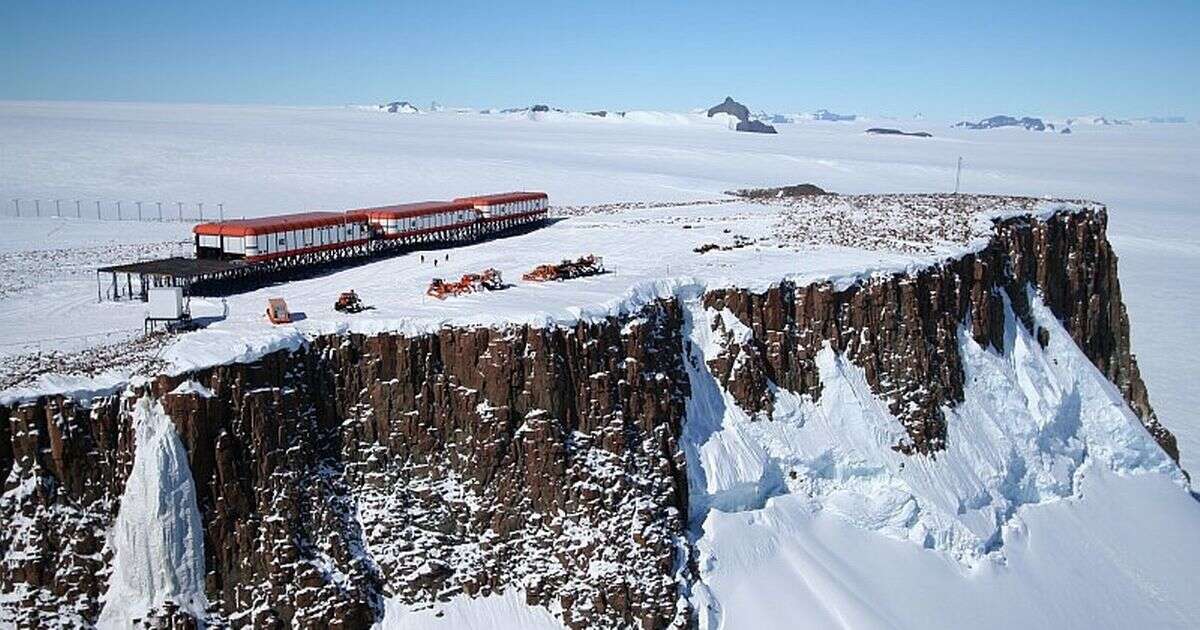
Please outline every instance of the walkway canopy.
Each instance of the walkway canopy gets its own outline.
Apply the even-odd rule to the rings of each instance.
[[[145,302],[149,287],[183,287],[185,293],[190,295],[192,284],[235,276],[246,268],[246,262],[238,260],[223,260],[174,257],[97,268],[98,298],[103,301],[106,297],[113,300],[138,298]],[[102,274],[109,274],[111,280],[106,283],[102,279]],[[134,288],[132,280],[136,276],[138,280],[138,286]]]

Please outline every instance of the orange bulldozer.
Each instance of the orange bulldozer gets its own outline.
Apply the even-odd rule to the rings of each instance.
[[[493,268],[489,268],[478,274],[473,273],[465,274],[457,282],[444,280],[440,278],[432,279],[426,294],[441,300],[449,296],[456,296],[475,292],[499,290],[505,288],[500,271]]]
[[[523,280],[528,281],[541,282],[553,280],[564,280],[596,275],[605,273],[602,258],[590,254],[575,260],[564,260],[558,264],[548,264],[540,265],[522,276]]]

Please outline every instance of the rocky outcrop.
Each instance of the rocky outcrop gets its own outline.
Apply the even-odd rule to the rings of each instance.
[[[759,120],[750,120],[748,121],[741,121],[737,123],[735,130],[741,132],[745,132],[771,134],[776,134],[777,132],[774,127]]]
[[[932,134],[925,132],[905,132],[901,130],[893,128],[868,128],[864,133],[875,135],[895,135],[917,137],[927,138],[932,137]]]
[[[394,101],[383,105],[379,105],[378,108],[387,112],[388,113],[418,113],[421,111],[416,106],[406,101]]]
[[[825,109],[819,109],[810,116],[812,120],[820,121],[841,122],[851,122],[857,120],[857,115],[851,114],[838,114]]]
[[[0,626],[9,612],[8,621],[21,627],[36,628],[52,626],[77,627],[95,619],[100,611],[98,595],[105,590],[111,557],[105,538],[132,462],[133,445],[130,425],[117,395],[90,401],[75,401],[52,395],[33,404],[0,408],[0,436],[8,437],[0,451],[9,453],[9,470],[0,489],[0,553],[0,591],[13,601],[0,607]]]
[[[0,409],[0,520],[0,623],[24,628],[87,625],[99,616],[114,554],[107,542],[136,452],[130,411],[136,398],[150,395],[161,401],[186,451],[203,530],[207,623],[240,627],[367,627],[381,618],[385,597],[412,606],[435,608],[457,594],[477,596],[517,589],[574,628],[685,627],[691,615],[684,596],[692,578],[687,539],[688,490],[680,439],[689,390],[681,306],[668,298],[627,316],[571,326],[445,329],[431,335],[321,336],[301,350],[149,382],[124,392],[83,401],[50,396]],[[820,398],[816,353],[827,343],[864,371],[867,382],[905,427],[902,453],[936,456],[948,439],[942,407],[963,400],[964,376],[956,337],[962,329],[982,344],[1003,349],[1005,300],[1037,338],[1025,290],[1034,287],[1097,368],[1113,382],[1166,452],[1178,460],[1174,438],[1156,419],[1129,345],[1129,329],[1103,211],[999,220],[991,242],[981,250],[916,272],[882,277],[849,286],[779,284],[764,292],[716,289],[701,296],[722,352],[708,359],[710,371],[747,412],[765,421],[773,414],[772,385]],[[167,603],[155,609],[146,624],[182,628],[194,623],[187,612]]]
[[[723,113],[731,115],[740,121],[748,121],[750,118],[750,110],[744,105],[727,96],[725,100],[721,103],[708,109],[707,116],[711,118],[719,113]]]
[[[14,462],[13,441],[11,435],[11,428],[9,418],[11,410],[5,407],[0,407],[0,480],[7,479],[12,469]]]
[[[1005,259],[1011,270],[1007,292],[1028,329],[1032,326],[1028,318],[1028,307],[1019,286],[1028,282],[1037,288],[1046,304],[1061,321],[1076,343],[1096,366],[1117,388],[1162,448],[1178,463],[1179,453],[1176,439],[1157,419],[1130,345],[1129,318],[1122,298],[1117,269],[1117,257],[1106,236],[1107,214],[1101,211],[1076,214],[1060,214],[1047,221],[1018,218],[1002,222],[997,226],[998,244],[1005,248]]]
[[[734,116],[739,121],[736,125],[735,130],[741,132],[772,134],[778,133],[774,127],[760,120],[752,119],[749,109],[744,105],[735,101],[729,96],[723,102],[707,110],[707,116],[711,118],[720,112]]]
[[[1053,124],[1044,123],[1041,119],[1032,117],[1023,117],[1019,119],[1011,116],[997,115],[977,122],[965,121],[959,122],[954,126],[974,130],[979,130],[1006,127],[1020,127],[1027,130],[1042,131],[1055,129]]]
[[[945,447],[946,425],[941,409],[963,401],[963,375],[956,334],[965,321],[977,342],[1003,350],[1003,299],[1008,298],[1030,332],[1044,339],[1044,333],[1033,329],[1025,287],[1033,286],[1094,364],[1113,382],[1163,449],[1178,462],[1176,439],[1156,419],[1129,344],[1129,325],[1117,277],[1116,258],[1106,237],[1105,212],[1059,213],[1046,220],[1019,218],[997,222],[994,240],[983,250],[909,275],[898,274],[838,289],[828,283],[801,286],[784,282],[762,294],[736,289],[712,291],[705,296],[706,307],[731,314],[753,333],[752,338],[727,341],[725,355],[710,363],[711,370],[745,410],[769,415],[772,403],[768,382],[799,393],[821,395],[814,356],[826,342],[863,368],[867,381],[905,427],[908,440],[894,447],[906,453],[934,454]]]
[[[771,188],[741,189],[725,192],[728,194],[751,199],[793,198],[822,195],[829,195],[833,194],[811,183],[802,184]]]
[[[974,255],[911,276],[897,275],[839,290],[829,283],[800,286],[784,282],[761,294],[736,289],[711,291],[705,295],[705,307],[732,314],[753,333],[752,339],[727,348],[749,379],[729,378],[724,365],[710,363],[713,372],[744,409],[770,413],[770,393],[762,388],[767,380],[793,392],[819,397],[821,388],[815,355],[827,343],[862,368],[869,383],[904,426],[910,441],[895,445],[898,450],[928,454],[944,449],[946,432],[940,405],[962,400],[962,369],[957,350],[957,329],[969,314],[973,333],[981,342],[1001,346],[1002,336],[999,298],[989,290],[987,280],[1001,273],[1003,268]]]

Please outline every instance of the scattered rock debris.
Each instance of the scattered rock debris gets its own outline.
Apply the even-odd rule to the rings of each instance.
[[[831,195],[837,193],[831,193],[811,183],[769,188],[741,189],[733,191],[727,191],[726,194],[749,199],[785,198],[803,197],[817,195]]]

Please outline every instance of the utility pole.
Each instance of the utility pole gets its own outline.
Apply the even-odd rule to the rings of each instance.
[[[178,211],[179,217],[179,219],[182,223],[183,219],[183,202],[177,202]]]
[[[75,200],[75,202],[77,213],[77,218],[81,218],[81,200]]]
[[[96,204],[97,214],[97,219],[102,221],[101,203],[98,199],[95,203]]]
[[[61,218],[60,200],[59,199],[55,199],[54,201],[56,214],[57,217]]]
[[[197,203],[198,207],[199,217],[200,221],[203,221],[203,203],[199,201],[198,205]]]
[[[141,221],[142,219],[142,202],[140,201],[136,201],[135,203],[137,207],[138,216],[138,220]]]
[[[162,202],[156,202],[157,209],[158,219],[160,222],[163,220],[162,207]]]
[[[122,220],[122,216],[121,203],[122,202],[118,201],[116,203],[117,212],[119,221]]]
[[[223,213],[223,203],[218,203],[220,222],[224,222]]]
[[[36,216],[40,218],[40,200],[36,199],[35,200],[35,210]]]
[[[955,181],[954,194],[957,195],[960,189],[960,184],[963,161],[962,157],[960,156],[957,162],[956,177]]]

